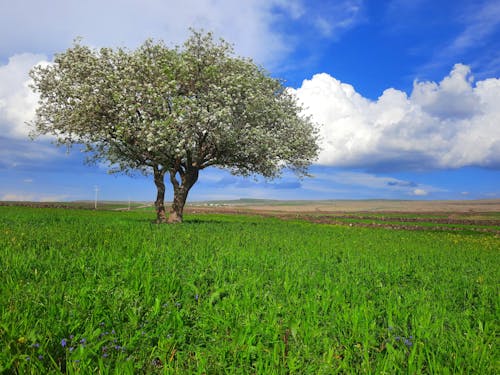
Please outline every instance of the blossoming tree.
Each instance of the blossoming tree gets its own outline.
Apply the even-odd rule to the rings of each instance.
[[[238,175],[260,174],[267,178],[277,178],[285,167],[302,176],[307,175],[307,169],[318,153],[316,128],[309,118],[301,115],[301,108],[279,79],[273,78],[250,60],[234,56],[231,46],[223,40],[215,41],[212,35],[194,31],[183,47],[169,48],[163,43],[149,40],[135,50],[103,48],[95,50],[76,42],[73,47],[55,56],[54,63],[47,66],[38,66],[32,69],[33,89],[41,95],[33,124],[33,135],[49,134],[55,137],[58,144],[81,144],[89,154],[89,160],[104,160],[109,163],[111,172],[152,174],[157,188],[156,209],[158,222],[181,222],[188,192],[197,181],[200,171],[211,166],[227,169]],[[173,202],[167,219],[164,201],[166,175],[174,188]]]

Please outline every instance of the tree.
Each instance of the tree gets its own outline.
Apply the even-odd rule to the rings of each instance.
[[[49,134],[55,137],[57,144],[83,144],[91,161],[106,160],[111,166],[111,172],[152,174],[157,188],[156,209],[158,222],[167,222],[164,202],[166,174],[173,186],[174,196],[168,222],[181,222],[188,193],[197,180],[201,170],[211,166],[228,169],[234,174],[245,176],[259,174],[267,178],[277,178],[284,168],[290,168],[300,177],[307,175],[307,169],[318,153],[317,130],[309,118],[301,115],[301,108],[280,80],[273,78],[250,60],[234,56],[231,46],[223,40],[215,42],[212,35],[194,31],[183,47],[169,48],[162,42],[147,41],[135,51],[105,48],[96,51],[77,42],[71,48],[55,56],[53,65],[35,67],[30,73],[33,80],[33,89],[41,95],[33,123],[34,135]]]

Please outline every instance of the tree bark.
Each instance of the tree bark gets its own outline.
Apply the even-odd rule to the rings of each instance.
[[[168,223],[179,223],[183,221],[183,211],[186,201],[189,192],[191,188],[196,182],[198,178],[199,172],[199,168],[192,168],[185,171],[177,170],[179,171],[174,170],[170,171],[170,179],[173,186],[174,196],[171,208],[169,214]],[[176,175],[179,174],[181,179],[180,184],[176,176]]]
[[[166,212],[164,203],[165,191],[165,185],[164,180],[165,170],[161,169],[158,167],[154,167],[154,181],[157,188],[157,197],[155,202],[155,206],[157,215],[156,223],[167,223]]]

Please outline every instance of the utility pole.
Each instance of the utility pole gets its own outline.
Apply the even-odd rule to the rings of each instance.
[[[99,188],[96,184],[94,187],[95,194],[94,207],[96,210],[97,208],[97,204],[98,194]]]

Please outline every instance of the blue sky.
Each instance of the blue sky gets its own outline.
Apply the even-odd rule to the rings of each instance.
[[[189,200],[253,198],[286,199],[471,199],[500,198],[500,0],[387,0],[238,0],[163,0],[50,0],[46,1],[18,0],[0,3],[0,200],[39,200],[44,201],[94,199],[94,186],[99,186],[99,198],[109,200],[154,200],[155,188],[151,177],[108,175],[104,165],[87,166],[78,147],[68,150],[54,147],[48,137],[30,141],[28,124],[36,107],[37,97],[29,88],[28,72],[35,64],[52,61],[54,53],[65,51],[79,35],[89,46],[125,46],[133,49],[150,36],[174,45],[183,42],[189,34],[189,26],[209,30],[233,43],[238,54],[253,58],[274,76],[284,79],[319,126],[322,150],[318,160],[311,168],[312,177],[300,180],[286,171],[281,179],[267,182],[261,178],[240,178],[218,169],[205,169],[190,195]]]

